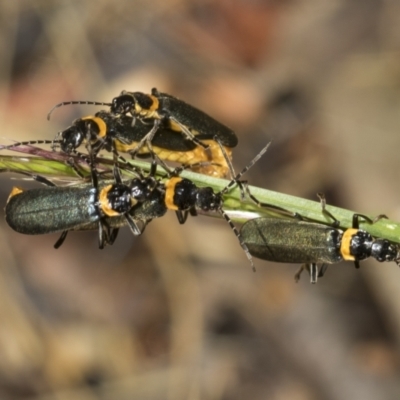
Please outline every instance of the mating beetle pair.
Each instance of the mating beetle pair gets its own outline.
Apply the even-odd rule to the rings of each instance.
[[[110,106],[110,111],[101,111],[94,115],[78,119],[67,129],[59,133],[59,138],[52,143],[68,154],[76,151],[83,143],[96,155],[100,150],[105,149],[116,154],[120,152],[141,156],[151,155],[157,158],[160,163],[168,169],[163,161],[173,161],[181,164],[196,165],[200,163],[207,163],[207,165],[195,166],[194,170],[201,173],[218,177],[224,177],[228,174],[232,150],[238,143],[237,137],[233,131],[207,114],[177,98],[153,89],[151,94],[146,94],[139,92],[123,92],[110,103],[83,101],[75,101],[58,103],[49,114],[56,108],[68,104],[85,104]]]
[[[229,224],[237,237],[253,267],[252,257],[244,241],[224,209],[224,197],[236,184],[241,187],[243,194],[259,207],[267,208],[279,213],[295,215],[277,206],[259,202],[250,192],[246,185],[246,194],[240,179],[261,157],[267,150],[269,143],[255,158],[220,191],[216,192],[210,187],[199,187],[192,181],[179,175],[181,168],[177,169],[164,181],[155,177],[155,162],[148,176],[143,176],[139,171],[138,177],[124,182],[118,174],[115,178],[116,183],[104,182],[95,185],[87,184],[68,187],[58,187],[43,177],[31,176],[51,188],[42,188],[25,191],[19,188],[14,188],[9,197],[6,207],[6,220],[11,227],[18,232],[26,234],[38,234],[63,232],[55,247],[59,247],[64,240],[68,231],[94,229],[98,226],[99,245],[102,249],[107,244],[112,244],[121,225],[128,224],[135,235],[143,233],[138,224],[145,226],[150,220],[163,216],[167,209],[175,211],[181,224],[185,223],[188,214],[195,215],[197,210],[219,212]]]

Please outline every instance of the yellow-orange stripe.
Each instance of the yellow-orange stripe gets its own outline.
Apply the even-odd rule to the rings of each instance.
[[[181,181],[182,181],[182,178],[178,177],[173,177],[167,181],[165,185],[166,190],[165,195],[165,204],[168,210],[178,210],[178,208],[174,203],[175,188],[177,184]]]
[[[358,230],[353,228],[351,229],[347,229],[343,234],[340,249],[340,251],[344,260],[350,261],[354,261],[355,257],[354,256],[350,254],[350,248],[352,239],[355,234],[357,234]]]
[[[108,194],[111,189],[112,189],[113,185],[108,185],[101,190],[99,195],[99,199],[100,207],[104,214],[111,217],[121,215],[113,209],[111,207],[108,198]]]

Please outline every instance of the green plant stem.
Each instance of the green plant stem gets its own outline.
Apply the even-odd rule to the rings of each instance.
[[[260,188],[249,186],[250,191],[260,202],[279,207],[318,223],[332,225],[333,221],[329,220],[321,211],[321,202],[308,200]],[[58,177],[69,177],[79,180],[72,167],[62,162],[32,157],[0,156],[0,169],[16,172],[23,172]],[[224,210],[229,213],[234,221],[242,223],[251,218],[267,216],[284,217],[283,215],[272,211],[267,208],[260,207],[248,200],[242,201],[240,189],[234,185],[224,198]],[[388,219],[382,219],[373,224],[365,223],[361,226],[375,237],[385,238],[396,243],[400,243],[400,224]],[[180,175],[191,180],[198,186],[210,186],[217,192],[222,190],[229,184],[229,180],[215,178],[185,170]],[[340,228],[351,228],[354,211],[348,210],[328,205],[327,209],[340,221]],[[150,163],[133,160],[128,163],[145,171],[150,171]],[[158,166],[157,176],[162,179],[167,174]],[[367,215],[372,219],[376,216]]]

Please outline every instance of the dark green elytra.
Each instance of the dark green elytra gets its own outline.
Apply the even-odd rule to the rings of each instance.
[[[100,216],[95,206],[97,199],[97,192],[90,183],[67,187],[53,187],[30,189],[17,194],[10,197],[5,208],[5,214],[6,221],[12,229],[22,234],[35,235],[52,233],[73,230],[97,230]],[[166,211],[162,198],[162,193],[154,190],[145,201],[132,208],[129,214],[137,221],[146,223],[154,218],[163,216]],[[118,228],[128,224],[123,215],[112,217],[103,217],[109,228]],[[113,181],[106,181],[99,184],[99,189],[113,183]]]
[[[306,264],[315,263],[326,263],[330,264],[339,262],[343,260],[340,249],[341,240],[343,231],[320,224],[287,219],[269,218],[264,217],[250,220],[245,223],[241,228],[240,233],[251,254],[255,257],[270,261],[290,263],[302,263]]]
[[[213,140],[216,136],[222,145],[231,148],[237,146],[238,140],[234,131],[202,111],[187,103],[168,94],[159,92],[156,89],[152,89],[152,96],[156,97],[159,102],[157,110],[158,117],[166,123],[172,118],[178,123],[188,129],[199,141],[204,140]],[[123,91],[120,96],[113,99],[111,108],[111,112],[119,114],[129,112],[136,117],[134,107],[136,102],[145,111],[151,108],[153,101],[149,95],[139,92],[131,92]],[[143,115],[144,119],[147,116]]]
[[[85,188],[79,187],[58,188],[60,187],[39,188],[24,191],[10,197],[5,209],[5,214],[6,221],[12,229],[20,233],[34,235],[58,232],[66,230],[80,229],[86,224],[97,222],[99,219],[95,212],[95,208],[88,205],[94,203],[96,196],[96,191],[91,185]]]

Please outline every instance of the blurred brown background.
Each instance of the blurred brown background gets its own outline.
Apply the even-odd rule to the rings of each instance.
[[[96,232],[70,234],[62,248],[56,251],[52,247],[58,236],[28,237],[13,232],[3,221],[1,226],[0,299],[0,399],[74,400],[149,399],[254,399],[289,400],[400,399],[400,272],[395,265],[364,262],[359,272],[349,263],[331,267],[317,285],[311,287],[305,274],[298,285],[292,279],[297,266],[272,264],[256,259],[257,273],[253,274],[234,235],[224,221],[200,217],[180,227],[173,213],[151,223],[142,237],[134,238],[125,230],[113,247],[98,251]],[[0,2],[0,115],[3,140],[50,139],[76,117],[96,112],[97,107],[66,107],[55,112],[50,123],[45,116],[54,104],[64,100],[109,101],[123,89],[148,92],[152,87],[173,94],[209,113],[237,131],[240,143],[233,153],[237,170],[246,164],[270,138],[274,140],[265,158],[247,175],[252,184],[313,199],[317,191],[325,191],[329,203],[370,214],[384,213],[399,221],[400,167],[400,3],[395,0],[238,0],[28,1]],[[4,173],[1,177],[2,205],[14,183]]]

